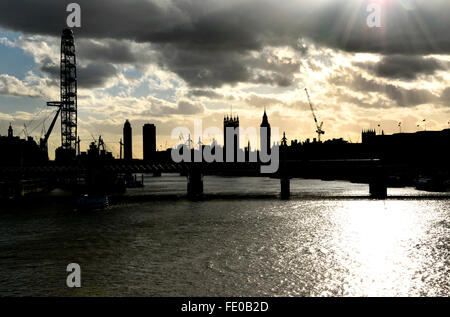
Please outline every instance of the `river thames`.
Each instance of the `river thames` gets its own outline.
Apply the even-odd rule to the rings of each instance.
[[[164,175],[159,178],[147,177],[145,188],[128,190],[127,198],[102,211],[79,213],[61,199],[57,190],[31,206],[2,207],[0,213],[0,295],[5,296],[319,296],[450,296],[450,201],[411,188],[389,189],[388,195],[395,196],[384,201],[368,198],[368,185],[337,181],[291,180],[292,200],[279,201],[279,180],[262,178],[237,178],[205,177],[205,199],[197,203],[185,200],[186,178],[178,176]],[[81,267],[82,288],[71,289],[66,286],[66,265],[77,262]]]

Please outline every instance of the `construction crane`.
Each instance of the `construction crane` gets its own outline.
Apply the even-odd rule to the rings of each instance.
[[[79,135],[76,143],[77,155],[80,156],[80,143],[81,141]]]
[[[314,110],[310,97],[306,87],[305,90],[308,100],[313,117],[316,125],[316,132],[318,135],[318,142],[321,142],[321,135],[325,134],[325,132],[322,128],[323,126],[323,122],[322,122],[319,124],[316,116]]]
[[[102,138],[100,134],[98,140],[98,145],[99,151],[102,150],[102,151],[106,151],[104,140]]]
[[[26,123],[23,124],[24,128],[23,131],[26,139],[28,139],[29,136],[27,127]]]
[[[56,112],[55,116],[52,121],[50,125],[48,130],[43,138],[40,139],[40,145],[41,149],[47,153],[48,153],[48,140],[56,122],[60,113],[61,109],[61,107],[59,107]]]

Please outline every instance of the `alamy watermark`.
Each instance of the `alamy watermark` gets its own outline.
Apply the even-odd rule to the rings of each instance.
[[[380,28],[382,27],[381,18],[382,8],[380,3],[372,2],[367,5],[366,10],[369,13],[366,20],[367,25],[370,29],[375,27]]]
[[[171,151],[172,160],[177,163],[185,162],[189,163],[194,161],[198,163],[203,162],[211,163],[216,162],[259,162],[268,164],[262,165],[260,169],[261,173],[276,173],[279,167],[279,144],[272,146],[268,143],[269,137],[269,130],[265,127],[260,127],[260,152],[247,150],[248,158],[243,150],[239,148],[239,139],[248,139],[252,145],[257,144],[258,137],[256,128],[250,127],[246,129],[239,127],[226,127],[224,131],[217,127],[209,127],[203,129],[203,121],[198,119],[194,121],[194,133],[191,133],[190,129],[186,127],[178,127],[172,130],[171,139],[179,139],[176,145]],[[224,132],[224,147],[217,144],[215,140],[209,145],[204,145],[199,141],[211,135],[220,135]],[[279,128],[273,127],[270,134],[275,140],[279,140]],[[186,140],[179,137],[182,136],[193,136],[192,142],[190,137],[186,145]],[[199,140],[197,148],[194,141]]]
[[[75,3],[69,3],[66,8],[66,12],[70,12],[70,13],[67,17],[66,21],[67,27],[72,28],[76,27],[79,28],[81,27],[81,8],[79,4]]]
[[[78,288],[81,287],[81,268],[79,264],[75,263],[71,263],[67,265],[66,271],[71,273],[67,275],[66,283],[67,287],[71,288],[76,287]]]

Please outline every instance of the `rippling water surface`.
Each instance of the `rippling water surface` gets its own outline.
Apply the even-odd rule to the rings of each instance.
[[[390,189],[389,194],[397,198],[384,201],[369,200],[367,185],[309,180],[294,180],[291,184],[293,199],[281,202],[276,196],[279,191],[279,180],[259,178],[205,178],[206,201],[191,202],[175,196],[185,194],[186,178],[171,175],[160,178],[148,178],[144,189],[131,190],[128,195],[136,197],[147,195],[154,197],[147,202],[130,199],[114,205],[107,210],[84,214],[76,212],[57,197],[58,193],[30,207],[0,207],[0,295],[113,296],[121,295],[142,296],[395,296],[449,296],[450,246],[450,200],[421,196],[428,194],[410,189]],[[82,272],[82,288],[70,289],[65,286],[67,263],[79,262]]]

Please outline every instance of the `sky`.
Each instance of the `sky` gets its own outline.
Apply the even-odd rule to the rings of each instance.
[[[259,127],[263,112],[266,107],[271,125],[285,131],[288,140],[314,138],[316,129],[304,89],[308,87],[319,121],[323,121],[324,139],[343,138],[351,142],[361,142],[361,130],[371,128],[389,133],[449,129],[450,113],[450,1],[443,0],[139,0],[78,0],[81,10],[81,28],[74,28],[77,55],[78,91],[78,125],[82,151],[101,134],[108,149],[118,156],[124,120],[130,120],[133,130],[133,155],[142,158],[142,127],[144,123],[156,123],[158,150],[170,147],[180,140],[171,138],[171,131],[178,126],[193,129],[194,119],[202,119],[204,128],[211,126],[222,128],[224,115],[239,115],[241,127]],[[65,26],[69,1],[41,0],[1,0],[0,5],[0,135],[6,135],[10,121],[18,135],[25,136],[25,126],[28,134],[38,138],[50,124],[53,109],[46,108],[46,101],[59,100],[59,56],[61,31]],[[381,27],[369,27],[367,6],[373,2],[381,7]],[[50,154],[60,143],[59,121],[49,141]],[[215,135],[202,140],[206,144],[216,138],[220,143],[223,136]]]

